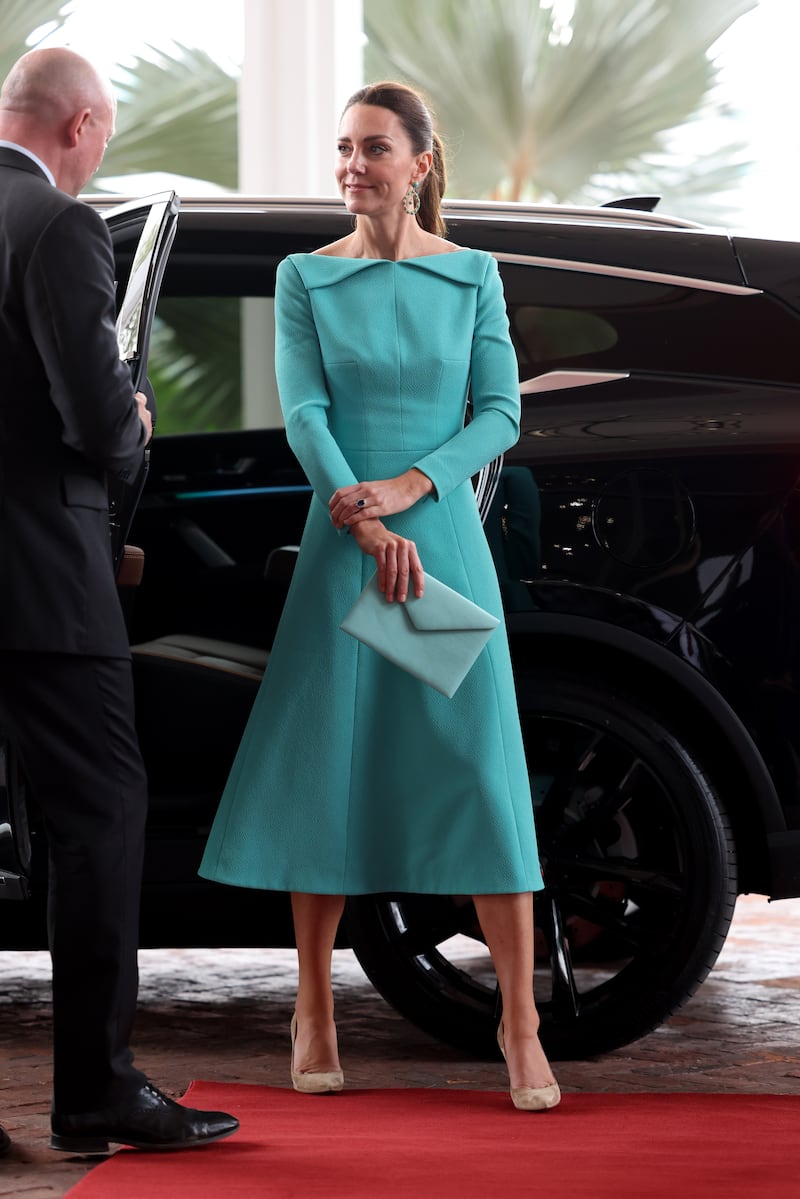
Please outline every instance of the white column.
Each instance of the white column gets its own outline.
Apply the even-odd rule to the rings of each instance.
[[[362,0],[244,0],[245,48],[239,94],[239,192],[255,195],[336,195],[333,172],[337,123],[345,102],[363,81],[363,43]],[[265,298],[242,299],[242,422],[245,427],[278,427],[282,422],[274,371],[274,325],[272,300]]]
[[[239,97],[239,191],[251,194],[294,195],[335,195],[332,177],[336,128],[345,101],[363,82],[363,21],[362,0],[244,0],[245,46]]]

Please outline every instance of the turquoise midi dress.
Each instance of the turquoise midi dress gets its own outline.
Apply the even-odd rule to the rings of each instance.
[[[494,258],[482,251],[465,250],[396,261],[293,254],[279,266],[276,294],[276,368],[288,439],[314,490],[292,581],[267,668],[208,839],[200,874],[235,886],[329,894],[396,892],[463,894],[524,892],[541,888],[530,792],[505,628],[502,622],[451,700],[341,631],[339,624],[376,568],[375,561],[330,522],[328,502],[335,489],[361,481],[388,478],[415,466],[431,478],[435,492],[384,523],[416,543],[425,570],[501,618],[502,608],[495,569],[478,514],[471,478],[479,468],[515,442],[519,433],[519,385],[500,278]],[[470,387],[474,414],[465,427],[466,400]]]

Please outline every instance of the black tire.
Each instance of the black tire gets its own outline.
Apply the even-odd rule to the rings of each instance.
[[[564,670],[546,670],[519,679],[519,702],[527,753],[531,766],[538,839],[546,889],[534,897],[537,938],[535,989],[546,1050],[556,1061],[589,1056],[622,1046],[654,1029],[696,990],[713,965],[725,940],[737,894],[735,848],[731,829],[708,769],[687,739],[678,717],[656,710],[638,694]],[[386,1000],[415,1024],[441,1040],[484,1056],[496,1056],[497,984],[469,897],[364,896],[348,901],[348,925],[353,948],[368,977]]]

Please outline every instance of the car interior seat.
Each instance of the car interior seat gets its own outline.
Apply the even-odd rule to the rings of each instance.
[[[139,739],[148,772],[151,793],[158,794],[162,818],[172,799],[179,804],[200,794],[219,797],[268,661],[268,650],[236,642],[180,632],[171,632],[131,646]],[[264,577],[272,584],[288,589],[299,547],[290,545],[272,549],[265,562]]]

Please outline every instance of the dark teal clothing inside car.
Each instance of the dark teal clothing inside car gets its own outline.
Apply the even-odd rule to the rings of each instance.
[[[239,886],[333,894],[359,894],[390,891],[453,894],[520,892],[541,889],[529,784],[505,629],[502,621],[451,700],[342,632],[339,624],[375,569],[375,561],[331,524],[327,503],[335,489],[364,480],[388,478],[416,466],[433,480],[434,493],[404,512],[385,519],[386,526],[415,541],[425,570],[502,619],[497,576],[478,513],[470,477],[518,439],[520,406],[518,377],[499,273],[491,254],[466,250],[395,261],[294,254],[280,265],[276,290],[277,376],[290,444],[315,491],[288,596],[267,669],[217,814],[200,870],[203,876]],[[464,426],[468,390],[472,389],[473,419]]]

